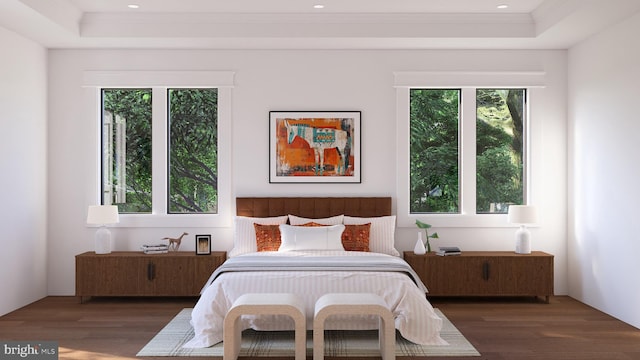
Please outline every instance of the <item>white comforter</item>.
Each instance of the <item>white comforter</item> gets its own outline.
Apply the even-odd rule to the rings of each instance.
[[[279,292],[296,293],[304,300],[307,317],[307,327],[312,330],[315,301],[325,293],[356,292],[367,292],[377,294],[383,298],[391,309],[395,319],[395,326],[406,339],[419,344],[447,344],[439,335],[443,321],[435,314],[431,305],[426,299],[423,284],[418,280],[418,284],[406,273],[395,268],[391,271],[364,271],[320,269],[308,270],[234,271],[220,273],[211,284],[207,283],[192,313],[192,324],[196,335],[184,347],[208,347],[222,341],[224,317],[236,299],[244,293],[268,293]],[[363,257],[367,257],[377,264],[386,257],[393,262],[397,262],[397,258],[388,255],[363,252],[296,251],[294,252],[265,252],[242,255],[235,258],[260,256],[309,258],[317,260],[318,255],[330,257],[358,257],[356,262],[363,262]],[[243,329],[268,330],[293,330],[293,322],[287,316],[243,316],[242,321]],[[378,319],[374,316],[366,318],[331,317],[327,322],[326,329],[377,329]]]

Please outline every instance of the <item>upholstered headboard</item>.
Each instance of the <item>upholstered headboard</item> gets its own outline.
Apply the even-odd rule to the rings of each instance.
[[[392,214],[392,210],[391,197],[238,197],[236,200],[236,211],[238,216],[262,217],[266,217],[286,215],[290,214],[302,217],[313,218],[320,218],[334,216],[342,214],[350,216],[361,217],[387,216]]]

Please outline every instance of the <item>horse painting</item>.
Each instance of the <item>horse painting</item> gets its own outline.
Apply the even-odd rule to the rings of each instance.
[[[323,176],[325,167],[324,165],[325,155],[325,150],[330,149],[336,149],[339,156],[339,161],[336,170],[336,174],[343,176],[346,172],[348,158],[347,149],[349,138],[347,131],[333,128],[320,128],[314,127],[304,124],[290,124],[289,121],[285,121],[288,145],[292,143],[297,136],[307,142],[309,146],[314,152],[314,171],[315,175]]]

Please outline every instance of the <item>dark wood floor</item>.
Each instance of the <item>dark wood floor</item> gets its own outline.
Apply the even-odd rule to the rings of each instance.
[[[474,359],[511,360],[549,359],[556,360],[640,360],[640,330],[612,318],[568,297],[552,297],[549,304],[521,299],[431,299],[432,304],[441,310],[478,350],[483,356],[472,358],[428,358],[433,359],[466,360]],[[137,352],[182,308],[194,306],[195,299],[154,299],[148,298],[130,299],[93,299],[83,304],[73,297],[48,297],[0,318],[0,340],[49,340],[58,341],[60,346],[60,359],[134,359]]]

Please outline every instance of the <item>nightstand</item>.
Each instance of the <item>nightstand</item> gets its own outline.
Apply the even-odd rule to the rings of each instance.
[[[463,251],[461,255],[449,256],[437,256],[433,252],[422,255],[418,255],[408,251],[404,253],[404,258],[418,274],[429,290],[428,296],[544,296],[547,302],[554,291],[554,259],[553,255],[537,251],[525,255],[508,252]]]
[[[226,252],[213,252],[209,255],[197,255],[193,252],[171,252],[164,254],[148,254],[133,252],[113,252],[109,254],[96,254],[92,252],[87,252],[76,256],[76,296],[82,298],[86,296],[198,296],[201,289],[214,270],[226,260]]]

